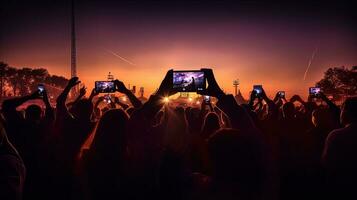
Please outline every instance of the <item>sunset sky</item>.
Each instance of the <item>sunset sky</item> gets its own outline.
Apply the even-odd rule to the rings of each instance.
[[[279,90],[286,90],[288,98],[293,94],[307,95],[307,89],[320,79],[327,68],[335,66],[350,66],[357,65],[357,33],[351,5],[344,3],[311,3],[291,5],[270,4],[246,1],[237,4],[232,1],[216,1],[212,2],[200,1],[186,2],[148,1],[144,3],[139,1],[110,1],[78,0],[76,4],[77,45],[78,75],[88,88],[92,88],[95,80],[105,80],[109,71],[125,83],[139,87],[144,86],[147,96],[157,88],[168,69],[199,69],[203,67],[212,67],[219,83],[226,92],[233,93],[232,80],[239,78],[241,90],[246,97],[254,84],[262,84],[271,97]],[[70,1],[44,1],[34,0],[30,1],[6,0],[1,2],[0,60],[14,67],[45,67],[52,74],[70,77]],[[316,52],[305,81],[302,78],[315,48]],[[128,60],[119,59],[114,53]]]

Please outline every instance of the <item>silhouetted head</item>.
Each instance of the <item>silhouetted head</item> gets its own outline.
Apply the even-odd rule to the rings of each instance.
[[[332,126],[332,116],[329,110],[325,108],[320,107],[320,108],[315,109],[312,113],[312,123],[313,123],[315,127],[325,127]]]
[[[283,112],[283,116],[285,119],[289,119],[294,118],[295,114],[295,107],[293,103],[292,102],[288,102],[284,104],[282,108]]]
[[[357,121],[357,97],[352,97],[347,99],[346,99],[344,103],[342,105],[341,115],[340,116],[340,120],[343,125],[347,125],[352,123],[356,123]]]
[[[111,109],[104,113],[99,121],[97,126],[95,130],[95,133],[91,148],[95,153],[104,152],[109,153],[112,151],[123,151],[126,147],[126,133],[127,123],[129,118],[126,112],[121,109]],[[116,152],[111,152],[114,153]]]
[[[42,114],[42,110],[40,106],[33,104],[29,106],[28,106],[25,111],[25,119],[28,121],[35,122],[39,122],[41,119]]]
[[[255,185],[261,181],[261,178],[263,166],[262,147],[256,138],[250,134],[246,134],[234,129],[221,129],[209,138],[208,143],[209,155],[211,160],[212,170],[212,174],[214,178],[226,182],[232,182],[239,183],[243,185]]]
[[[209,137],[216,131],[219,129],[220,129],[220,125],[219,118],[217,114],[213,112],[209,112],[211,113],[207,113],[206,118],[205,116],[204,122],[202,126],[201,133],[201,137],[203,137],[205,139]]]
[[[79,119],[84,120],[89,120],[93,112],[93,106],[92,102],[88,99],[84,98],[85,99],[80,99],[73,107],[73,111],[72,111],[74,116]]]

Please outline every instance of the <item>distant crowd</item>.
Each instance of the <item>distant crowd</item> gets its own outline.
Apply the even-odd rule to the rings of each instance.
[[[207,80],[208,87],[198,94],[216,98],[217,102],[213,104],[208,100],[200,100],[200,107],[173,106],[166,98],[178,92],[173,89],[172,70],[168,71],[158,89],[144,104],[120,80],[114,80],[115,92],[124,94],[131,104],[120,101],[117,97],[108,100],[93,89],[89,97],[86,97],[86,89],[82,88],[74,101],[68,101],[69,92],[80,83],[77,77],[70,79],[67,85],[57,99],[55,109],[51,105],[45,88],[30,95],[8,99],[3,102],[0,117],[0,200],[43,200],[72,200],[132,199],[209,200],[278,200],[331,199],[342,200],[357,199],[357,97],[351,97],[345,100],[342,106],[337,106],[321,92],[316,96],[310,96],[306,102],[296,94],[289,100],[277,93],[274,99],[269,99],[262,88],[260,95],[253,89],[248,104],[238,104],[234,97],[223,92],[216,81],[212,69],[202,69]],[[45,106],[44,111],[39,105],[31,104],[24,110],[17,110],[22,105],[32,99],[42,99]],[[317,98],[323,104],[315,104]]]

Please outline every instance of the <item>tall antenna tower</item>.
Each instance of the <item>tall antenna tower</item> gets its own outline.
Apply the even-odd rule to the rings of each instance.
[[[77,70],[76,47],[76,40],[75,21],[75,0],[71,0],[71,78],[76,77],[77,75]],[[73,95],[74,97],[77,93],[78,95],[78,84],[77,86],[73,88]]]

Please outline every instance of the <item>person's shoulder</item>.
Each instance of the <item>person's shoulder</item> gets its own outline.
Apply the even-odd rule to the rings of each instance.
[[[330,132],[327,137],[327,141],[332,141],[341,139],[345,138],[348,134],[349,133],[348,128],[338,128],[340,129],[336,129]]]
[[[337,128],[339,129],[335,129],[331,131],[329,135],[336,136],[337,136],[344,133],[345,132],[345,128]]]

